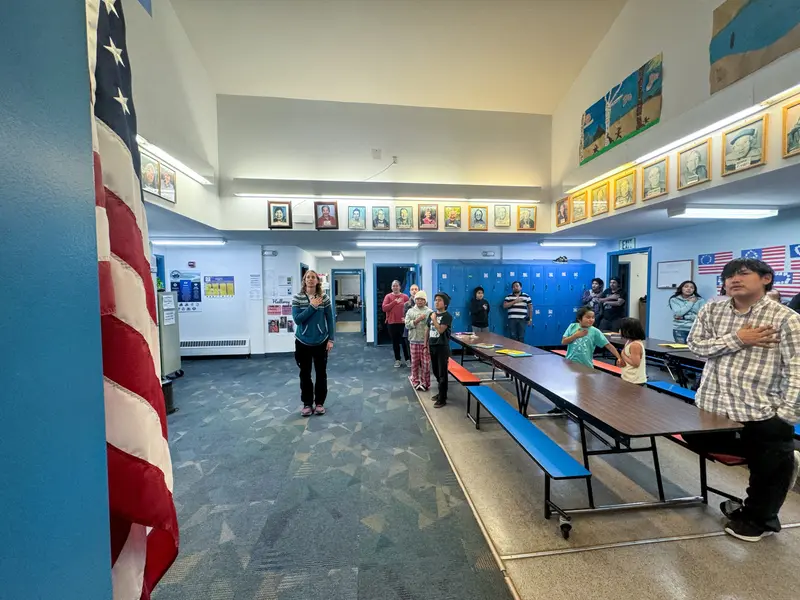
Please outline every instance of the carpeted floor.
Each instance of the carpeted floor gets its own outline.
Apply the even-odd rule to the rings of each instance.
[[[366,346],[360,334],[339,335],[329,363],[330,391],[327,416],[302,419],[299,414],[297,367],[290,356],[184,362],[185,377],[175,382],[174,396],[179,411],[170,417],[170,434],[175,470],[175,497],[181,528],[181,554],[154,594],[154,600],[198,598],[209,600],[499,600],[511,597],[434,434],[407,380],[408,369],[392,369],[391,349]]]

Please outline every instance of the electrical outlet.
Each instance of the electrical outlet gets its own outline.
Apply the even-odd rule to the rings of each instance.
[[[373,148],[371,152],[372,152],[372,158],[376,160],[380,160],[382,155],[382,150]]]

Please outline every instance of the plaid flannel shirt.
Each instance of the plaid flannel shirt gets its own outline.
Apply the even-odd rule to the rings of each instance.
[[[800,422],[800,316],[781,304],[764,297],[743,314],[734,309],[732,300],[707,304],[701,310],[687,341],[692,353],[709,358],[696,398],[696,405],[703,410],[722,414],[738,422],[766,420],[776,415],[789,423]],[[745,347],[736,333],[747,324],[754,326],[771,326],[778,331],[779,343],[775,348]]]

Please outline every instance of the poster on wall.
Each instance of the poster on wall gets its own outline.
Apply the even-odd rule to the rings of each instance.
[[[659,54],[628,76],[585,111],[582,122],[579,160],[582,165],[658,123],[660,119],[662,104],[663,56]]]
[[[178,293],[178,308],[179,312],[202,312],[201,275],[199,271],[187,271],[173,270],[170,274],[170,290]]]
[[[233,276],[204,276],[204,286],[206,298],[233,298],[235,295],[235,285]]]
[[[251,274],[249,277],[250,284],[249,291],[249,299],[252,300],[259,301],[263,299],[262,282],[262,275],[259,273],[255,274]]]
[[[800,13],[796,0],[726,0],[714,10],[712,36],[709,47],[710,67],[710,87],[713,94],[744,78],[783,56],[800,48]]]
[[[291,297],[272,297],[266,307],[267,321],[267,330],[268,334],[277,335],[293,335],[295,331],[295,325],[292,318]]]

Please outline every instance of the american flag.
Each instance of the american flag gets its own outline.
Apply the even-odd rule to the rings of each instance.
[[[789,245],[790,265],[790,270],[800,272],[800,243],[798,244],[793,244]]]
[[[700,275],[709,274],[721,274],[725,265],[733,259],[733,251],[728,251],[726,252],[720,252],[712,254],[707,254],[699,255],[698,260],[698,272]]]
[[[173,477],[167,434],[165,407],[160,381],[160,360],[155,298],[149,262],[148,233],[140,181],[140,157],[136,139],[136,115],[132,100],[131,77],[121,0],[86,0],[89,70],[93,117],[92,128],[95,188],[109,494],[113,600],[145,600],[177,556],[179,539],[176,513],[172,495]]]
[[[741,255],[744,258],[756,259],[761,260],[769,265],[776,272],[785,270],[786,254],[786,246],[774,246],[770,247],[760,248],[742,250]]]
[[[775,275],[773,288],[781,293],[784,301],[787,301],[800,293],[800,272],[776,272]]]

